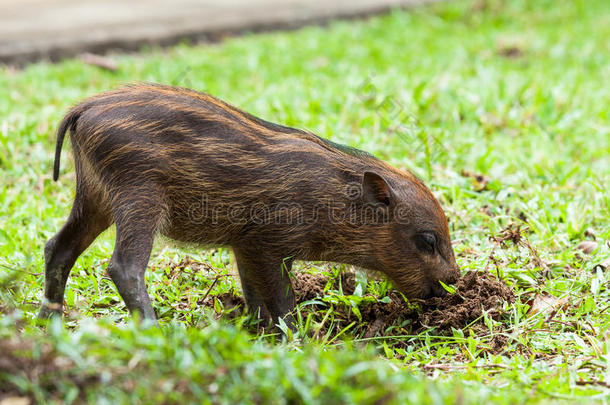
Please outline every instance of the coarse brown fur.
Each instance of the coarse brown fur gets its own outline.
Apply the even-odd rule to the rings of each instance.
[[[114,222],[117,229],[116,245],[108,270],[128,308],[148,318],[155,317],[144,283],[144,275],[155,235],[160,233],[174,240],[208,246],[230,246],[234,251],[247,305],[263,318],[276,320],[293,309],[294,299],[288,274],[293,260],[321,260],[345,263],[383,272],[410,298],[442,294],[438,279],[451,284],[459,275],[452,251],[446,217],[436,199],[420,180],[366,153],[330,142],[308,132],[266,122],[211,96],[191,90],[155,84],[136,84],[96,95],[73,107],[59,125],[53,177],[58,178],[61,149],[65,133],[70,132],[76,175],[76,193],[73,208],[67,223],[45,246],[45,299],[40,316],[47,316],[61,309],[66,281],[75,260],[99,234]]]

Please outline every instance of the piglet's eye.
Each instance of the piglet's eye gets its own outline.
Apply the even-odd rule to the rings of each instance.
[[[434,253],[436,246],[437,242],[436,235],[431,232],[424,232],[419,234],[417,239],[418,239],[416,244],[419,249],[428,253]]]

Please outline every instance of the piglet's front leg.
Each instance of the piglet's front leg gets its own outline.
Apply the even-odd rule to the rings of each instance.
[[[256,314],[267,323],[278,324],[281,317],[292,330],[296,329],[294,318],[291,313],[295,307],[295,298],[290,279],[290,273],[292,265],[292,259],[286,259],[263,253],[251,248],[234,248],[235,255],[248,310]]]

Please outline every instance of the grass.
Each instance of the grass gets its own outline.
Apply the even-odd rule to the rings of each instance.
[[[610,125],[609,121],[610,89],[610,7],[606,1],[489,1],[456,1],[354,22],[333,22],[329,26],[233,38],[216,45],[179,45],[166,50],[144,49],[138,55],[115,55],[120,70],[110,73],[73,59],[57,64],[37,63],[20,70],[0,66],[0,309],[0,337],[7,350],[0,365],[0,391],[32,397],[38,402],[148,403],[153,402],[270,403],[460,403],[610,400],[610,274],[598,265],[610,257]],[[167,241],[157,240],[146,279],[163,327],[149,329],[131,321],[103,268],[113,249],[114,231],[109,230],[78,260],[68,285],[66,301],[70,314],[65,322],[41,331],[34,320],[43,285],[43,245],[63,223],[71,206],[74,182],[73,165],[65,152],[59,182],[50,180],[56,125],[70,105],[89,95],[132,81],[154,81],[204,90],[271,121],[309,129],[332,140],[361,148],[422,177],[437,195],[449,218],[458,261],[463,271],[480,269],[497,275],[516,291],[517,299],[498,322],[485,318],[485,329],[465,326],[446,335],[430,330],[414,334],[397,324],[381,337],[364,339],[356,325],[341,324],[329,335],[311,333],[329,327],[341,308],[359,308],[365,300],[383,300],[389,284],[359,275],[360,293],[348,297],[332,287],[319,301],[326,310],[315,314],[302,305],[304,335],[287,339],[253,332],[248,318],[232,316],[216,297],[238,289],[230,254],[224,249],[178,248]],[[327,273],[336,280],[344,266],[300,264],[301,270]],[[522,243],[498,242],[503,231],[521,226]],[[593,237],[600,243],[592,254],[579,253],[575,245]],[[179,273],[171,269],[187,256],[210,267],[187,266]],[[501,334],[506,343],[499,351],[489,349],[494,335]],[[531,311],[542,296],[551,304],[551,311]],[[214,303],[202,309],[200,299]]]

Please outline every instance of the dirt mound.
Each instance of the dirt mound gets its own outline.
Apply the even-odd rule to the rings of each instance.
[[[502,305],[504,301],[512,303],[515,297],[513,292],[504,284],[495,279],[487,273],[469,272],[460,279],[456,286],[456,293],[442,298],[434,298],[425,302],[420,320],[423,326],[442,328],[462,328],[482,316],[484,309],[488,316],[495,320],[499,319],[502,314]]]
[[[452,327],[458,329],[463,328],[480,318],[485,310],[489,317],[498,320],[502,314],[502,305],[505,301],[510,303],[514,302],[514,294],[507,286],[486,273],[468,272],[457,282],[455,294],[448,294],[442,298],[433,298],[425,301],[419,300],[414,300],[410,303],[405,301],[398,292],[392,291],[388,294],[389,302],[369,302],[363,303],[358,307],[362,318],[361,323],[368,325],[363,337],[372,337],[395,325],[400,320],[410,320],[411,332],[415,333],[425,328],[434,328],[438,331],[448,330]],[[298,301],[309,300],[323,297],[325,287],[329,281],[327,277],[323,275],[304,273],[297,273],[293,283]],[[348,295],[353,293],[355,286],[355,278],[353,274],[349,273],[343,275],[341,279],[344,294]],[[351,322],[356,317],[349,313],[342,314]],[[342,312],[341,307],[336,310]]]
[[[384,335],[387,330],[400,324],[402,333],[418,333],[425,329],[433,328],[438,332],[448,331],[452,328],[461,329],[475,322],[483,325],[482,315],[484,310],[493,320],[499,320],[503,313],[502,306],[504,302],[514,303],[515,297],[511,289],[488,273],[468,272],[457,282],[455,293],[439,298],[405,301],[400,293],[393,291],[388,292],[388,300],[364,300],[358,305],[359,317],[349,305],[334,305],[334,318],[340,328],[356,321],[357,325],[352,331],[366,338]],[[327,295],[329,290],[342,291],[344,295],[352,295],[355,290],[356,282],[354,273],[342,273],[339,278],[330,278],[326,275],[306,273],[294,273],[293,286],[298,302],[320,299]],[[230,314],[231,318],[241,315],[245,307],[243,298],[233,292],[217,295],[226,310],[236,307]],[[308,306],[308,310],[317,310],[324,311],[328,309],[327,304],[319,304]],[[322,332],[326,332],[326,328],[322,327]]]

